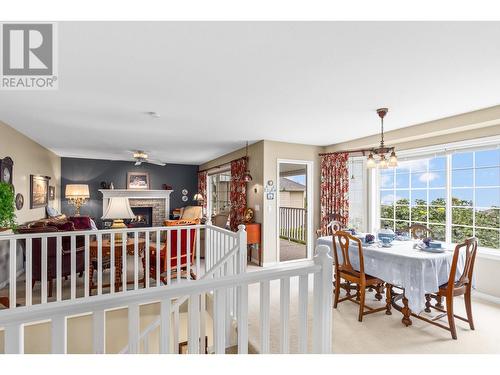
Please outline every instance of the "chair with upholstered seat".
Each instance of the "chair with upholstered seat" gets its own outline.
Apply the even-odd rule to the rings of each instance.
[[[335,289],[334,308],[337,308],[338,303],[348,300],[359,304],[359,310],[358,319],[361,323],[364,315],[386,310],[386,307],[376,308],[372,308],[365,305],[366,289],[372,287],[376,288],[379,295],[384,282],[378,278],[365,274],[364,267],[364,261],[362,245],[360,240],[347,232],[342,231],[338,231],[333,234],[333,238],[335,267]],[[352,242],[357,248],[359,263],[359,270],[354,269],[351,263],[349,248]],[[350,295],[351,284],[357,284],[357,291],[356,295]],[[340,288],[346,289],[347,293],[346,297],[340,298]],[[339,252],[343,256],[339,262]],[[342,279],[346,280],[346,283],[341,283]]]
[[[445,326],[435,321],[444,316],[440,315],[431,320],[423,317],[419,317],[420,319],[447,330],[451,333],[453,339],[457,339],[455,323],[455,318],[469,323],[470,329],[474,330],[471,301],[471,293],[474,267],[478,243],[477,238],[473,237],[465,240],[464,244],[458,244],[455,248],[450,271],[448,282],[440,286],[437,292],[426,296],[427,301],[426,306],[426,311],[430,311],[431,307],[441,312],[445,313],[448,319],[449,327]],[[462,317],[454,314],[454,308],[453,303],[454,297],[464,295],[467,318]],[[457,280],[458,263],[461,251],[465,251],[465,259],[463,272]],[[442,297],[446,299],[446,311],[439,306]],[[430,305],[430,298],[436,299],[439,304],[435,306]]]

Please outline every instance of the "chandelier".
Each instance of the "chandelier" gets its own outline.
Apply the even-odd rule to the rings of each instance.
[[[378,165],[379,169],[386,169],[389,167],[397,167],[398,163],[397,157],[395,152],[395,148],[391,146],[386,146],[384,143],[384,118],[388,111],[388,108],[378,108],[377,112],[381,120],[381,135],[380,146],[376,148],[372,148],[364,151],[369,152],[369,155],[367,159],[367,168],[374,168]],[[378,155],[378,162],[375,158],[374,155]]]

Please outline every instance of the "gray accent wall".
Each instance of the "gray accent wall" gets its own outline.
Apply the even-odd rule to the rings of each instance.
[[[133,162],[91,159],[67,158],[62,157],[61,162],[61,189],[60,193],[62,214],[70,215],[74,214],[74,207],[69,205],[64,197],[65,188],[67,184],[88,184],[90,191],[90,201],[81,208],[81,214],[93,217],[98,225],[101,225],[102,209],[102,195],[99,191],[101,181],[113,182],[115,189],[125,189],[127,172],[148,172],[150,176],[150,183],[151,189],[162,189],[163,184],[170,185],[173,190],[170,201],[171,210],[180,207],[197,204],[193,200],[194,195],[197,191],[197,177],[198,165],[169,164],[162,166],[144,163],[136,167]],[[188,189],[188,202],[182,202],[182,189]]]

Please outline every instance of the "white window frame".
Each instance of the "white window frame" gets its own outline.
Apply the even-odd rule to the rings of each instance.
[[[451,180],[452,168],[451,163],[452,155],[457,152],[478,151],[482,149],[487,149],[500,148],[500,136],[489,137],[451,143],[401,151],[398,154],[400,160],[408,159],[429,158],[440,156],[446,156],[446,190],[447,194],[446,207],[446,241],[451,243],[452,233],[452,204],[451,197],[452,193]],[[379,175],[377,169],[368,170],[368,180],[369,198],[368,203],[369,219],[369,229],[373,233],[380,228],[380,203],[379,196],[380,187]],[[498,260],[500,260],[500,250],[488,248],[478,247],[480,257]],[[475,210],[475,201],[472,209]]]

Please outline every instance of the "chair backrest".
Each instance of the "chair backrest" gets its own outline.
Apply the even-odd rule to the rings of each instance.
[[[415,223],[408,227],[408,231],[409,231],[412,238],[415,239],[422,239],[427,237],[431,237],[433,236],[433,232],[429,228],[422,224]]]
[[[342,231],[338,231],[333,234],[333,239],[335,267],[336,272],[341,271],[347,271],[353,274],[358,276],[362,279],[366,278],[365,277],[364,268],[364,262],[363,251],[362,247],[361,240],[353,236],[348,232]],[[349,251],[349,247],[351,242],[355,243],[358,249],[359,265],[359,270],[355,270],[352,266],[350,259]],[[338,258],[338,247],[342,255],[342,262],[340,263]]]
[[[222,228],[226,228],[228,221],[229,217],[229,213],[219,213],[213,217],[213,225]]]
[[[466,239],[464,243],[456,245],[454,252],[450,273],[447,287],[450,291],[454,288],[466,287],[469,286],[473,276],[473,272],[477,250],[478,245],[478,241],[476,237],[472,237]],[[465,252],[465,262],[463,271],[459,279],[456,282],[456,274],[458,265],[458,261],[463,248]]]
[[[326,228],[327,232],[327,235],[334,235],[336,232],[341,230],[342,228],[343,227],[341,222],[336,220],[332,220],[327,226]]]

